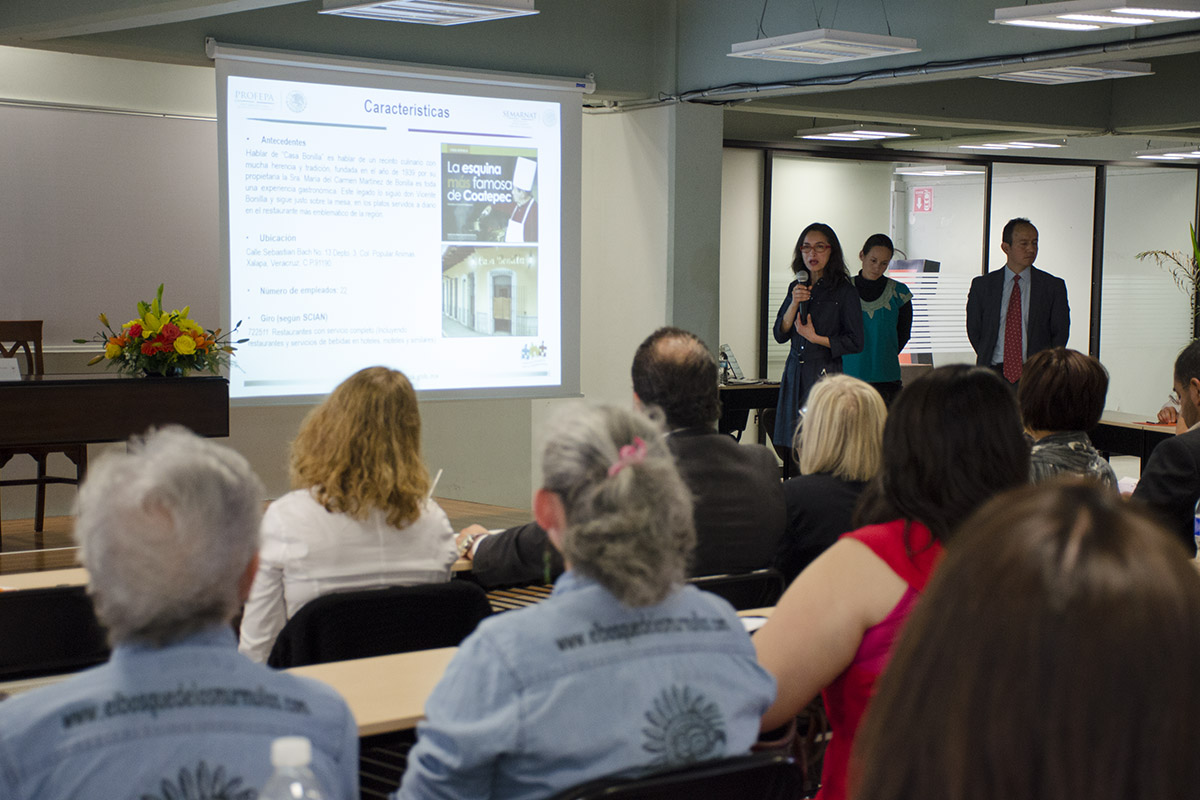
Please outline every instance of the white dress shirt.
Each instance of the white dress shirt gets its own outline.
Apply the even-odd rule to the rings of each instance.
[[[315,500],[309,490],[295,490],[273,502],[264,513],[259,567],[245,606],[238,649],[256,662],[265,662],[280,630],[299,608],[316,597],[337,591],[449,581],[457,553],[454,532],[444,511],[432,500],[426,501],[417,520],[401,530],[388,525],[385,514],[374,508],[362,522],[342,513],[329,513]]]

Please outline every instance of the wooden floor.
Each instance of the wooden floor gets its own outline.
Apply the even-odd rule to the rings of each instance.
[[[34,534],[33,520],[4,520],[0,526],[0,574],[67,568],[79,566],[77,548],[72,538],[73,516],[46,517],[43,533]],[[507,528],[528,522],[532,518],[528,510],[456,500],[437,498],[438,502],[446,512],[455,531],[475,522],[490,529]]]

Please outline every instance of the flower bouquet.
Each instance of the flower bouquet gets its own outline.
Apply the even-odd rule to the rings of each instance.
[[[95,343],[104,345],[104,352],[89,361],[89,367],[102,361],[123,373],[168,376],[181,376],[193,371],[205,371],[218,375],[235,351],[234,345],[244,343],[247,339],[232,340],[232,335],[240,326],[240,322],[226,335],[220,329],[207,331],[189,317],[190,307],[163,312],[162,297],[164,285],[160,284],[153,303],[137,302],[138,317],[122,325],[119,332],[113,329],[104,313],[98,317],[106,330],[97,332],[92,339],[74,339],[76,343]]]

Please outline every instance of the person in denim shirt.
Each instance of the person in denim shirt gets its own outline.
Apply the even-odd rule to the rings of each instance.
[[[10,800],[74,798],[220,798],[252,800],[272,773],[269,751],[274,737],[303,734],[313,742],[313,770],[332,797],[354,800],[359,796],[357,729],[346,703],[325,685],[257,665],[238,653],[230,622],[246,596],[256,567],[263,486],[242,456],[176,427],[154,433],[125,452],[108,454],[93,466],[79,494],[75,530],[98,618],[107,628],[115,650],[109,662],[55,685],[0,702],[0,797]]]
[[[541,798],[591,779],[627,770],[662,769],[745,753],[756,740],[760,718],[775,696],[775,681],[757,663],[751,641],[728,603],[684,583],[687,560],[695,539],[691,500],[656,423],[637,413],[612,407],[574,407],[551,422],[543,455],[544,486],[534,496],[534,514],[568,565],[549,598],[536,606],[489,618],[464,642],[429,699],[397,798]]]

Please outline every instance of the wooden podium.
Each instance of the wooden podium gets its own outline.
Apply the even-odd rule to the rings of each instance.
[[[229,433],[229,402],[228,381],[218,375],[176,378],[130,377],[108,372],[104,374],[27,376],[19,381],[0,381],[0,446],[116,442],[144,432],[150,427],[179,424],[204,437],[226,437]]]

